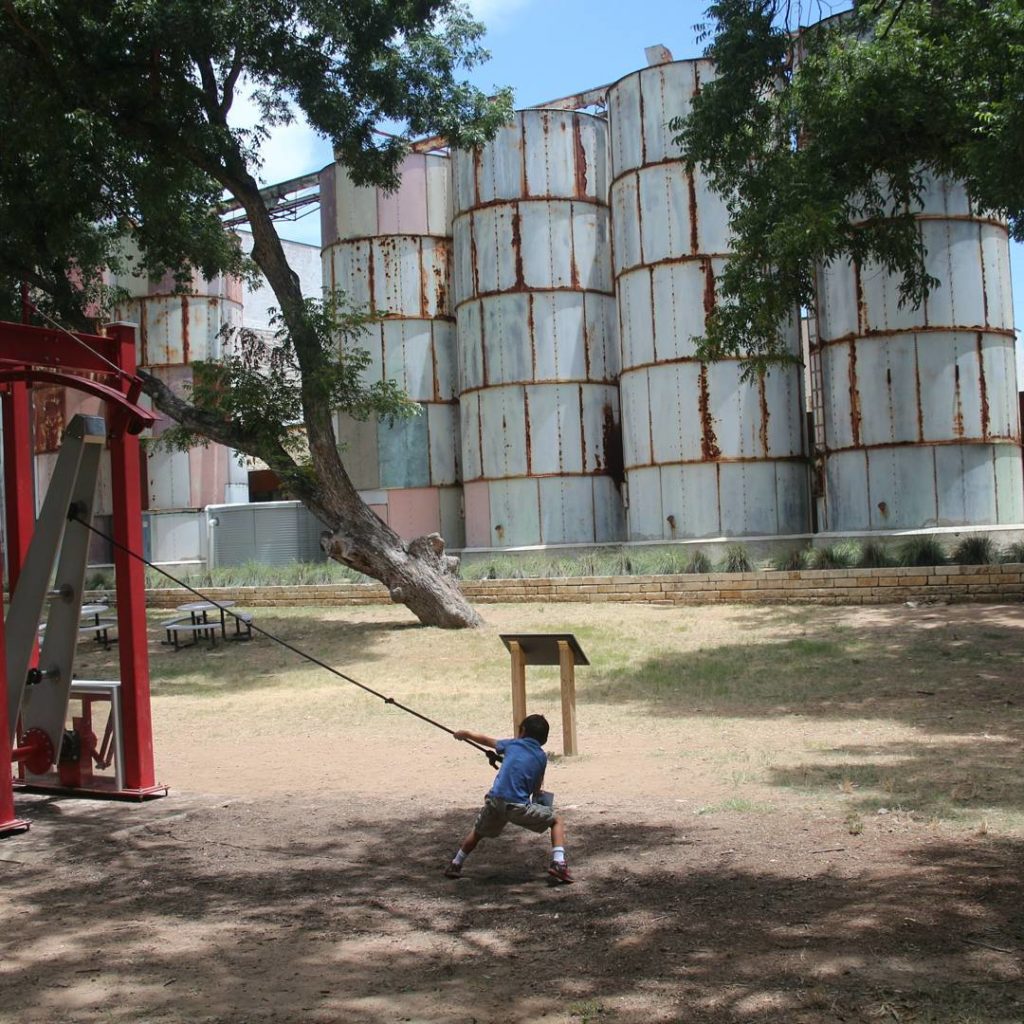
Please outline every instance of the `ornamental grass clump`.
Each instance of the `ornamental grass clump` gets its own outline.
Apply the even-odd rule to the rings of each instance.
[[[856,544],[848,543],[838,543],[811,550],[810,556],[810,568],[826,570],[850,568],[857,564],[860,552]]]
[[[712,560],[702,551],[697,548],[690,556],[683,571],[688,574],[706,574],[711,572],[713,568]]]
[[[772,562],[773,567],[779,571],[797,571],[807,568],[810,552],[806,549],[794,549],[778,556]]]
[[[878,568],[891,567],[894,563],[892,558],[884,544],[876,540],[868,540],[862,545],[857,563],[858,568]]]
[[[951,555],[951,560],[954,564],[967,565],[985,565],[994,564],[999,561],[998,551],[990,537],[975,535],[963,538],[956,546]]]
[[[1011,544],[1005,549],[1002,556],[1002,561],[1010,563],[1024,563],[1024,541],[1019,541]]]
[[[945,564],[946,559],[944,550],[940,542],[931,537],[913,537],[901,544],[898,550],[898,565],[908,567],[925,567]]]
[[[723,561],[719,567],[720,571],[728,573],[752,572],[754,567],[744,544],[733,544],[728,547]]]

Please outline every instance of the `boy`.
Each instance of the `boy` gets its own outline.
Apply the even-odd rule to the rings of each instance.
[[[542,748],[549,735],[549,725],[543,715],[528,715],[520,724],[517,739],[499,740],[465,730],[455,731],[456,740],[468,740],[492,748],[504,758],[501,766],[474,825],[444,873],[446,877],[457,879],[462,875],[462,864],[482,838],[497,837],[509,821],[539,834],[551,829],[552,860],[548,870],[549,884],[571,884],[574,880],[566,863],[564,844],[565,840],[564,823],[551,807],[539,802],[548,757]]]

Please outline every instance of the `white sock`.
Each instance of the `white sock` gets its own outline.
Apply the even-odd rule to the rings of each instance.
[[[552,850],[552,858],[554,863],[559,864],[564,864],[566,861],[565,849],[561,846],[555,846]]]
[[[463,863],[467,855],[464,851],[460,848],[456,853],[453,859],[453,863],[458,866]]]

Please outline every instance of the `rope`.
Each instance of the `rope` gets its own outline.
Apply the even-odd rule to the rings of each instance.
[[[245,621],[246,626],[324,670],[393,706],[453,736],[455,731],[439,722],[380,692],[360,682],[250,621]],[[114,538],[79,517],[77,508],[73,505],[67,518],[79,523],[117,548],[218,609],[223,614],[230,614],[237,622],[242,621],[239,615],[122,544]],[[485,754],[493,768],[497,768],[503,756],[467,738],[464,742]]]

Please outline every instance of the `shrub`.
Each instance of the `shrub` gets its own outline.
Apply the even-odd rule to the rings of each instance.
[[[860,553],[859,548],[854,543],[845,542],[814,549],[810,554],[810,566],[815,569],[840,569],[852,567],[857,563]]]
[[[1003,553],[1003,560],[1007,562],[1020,563],[1024,563],[1024,541],[1011,543]]]
[[[793,549],[785,554],[778,556],[773,560],[772,564],[775,569],[781,571],[793,571],[805,569],[808,563],[809,551],[806,549]]]
[[[696,549],[691,555],[683,571],[689,574],[703,574],[710,573],[713,567],[711,560],[703,551]]]
[[[753,566],[746,548],[743,544],[733,544],[728,547],[724,559],[719,568],[721,572],[733,573],[748,572],[753,570]]]
[[[988,565],[999,561],[997,550],[993,542],[989,537],[975,535],[966,537],[957,544],[951,555],[951,561],[956,564],[969,565]]]
[[[857,565],[861,568],[879,568],[891,566],[894,562],[884,544],[875,540],[868,540],[862,545]]]
[[[901,544],[898,550],[898,564],[902,566],[913,566],[924,567],[944,564],[946,560],[944,550],[940,542],[933,537],[913,537]]]

